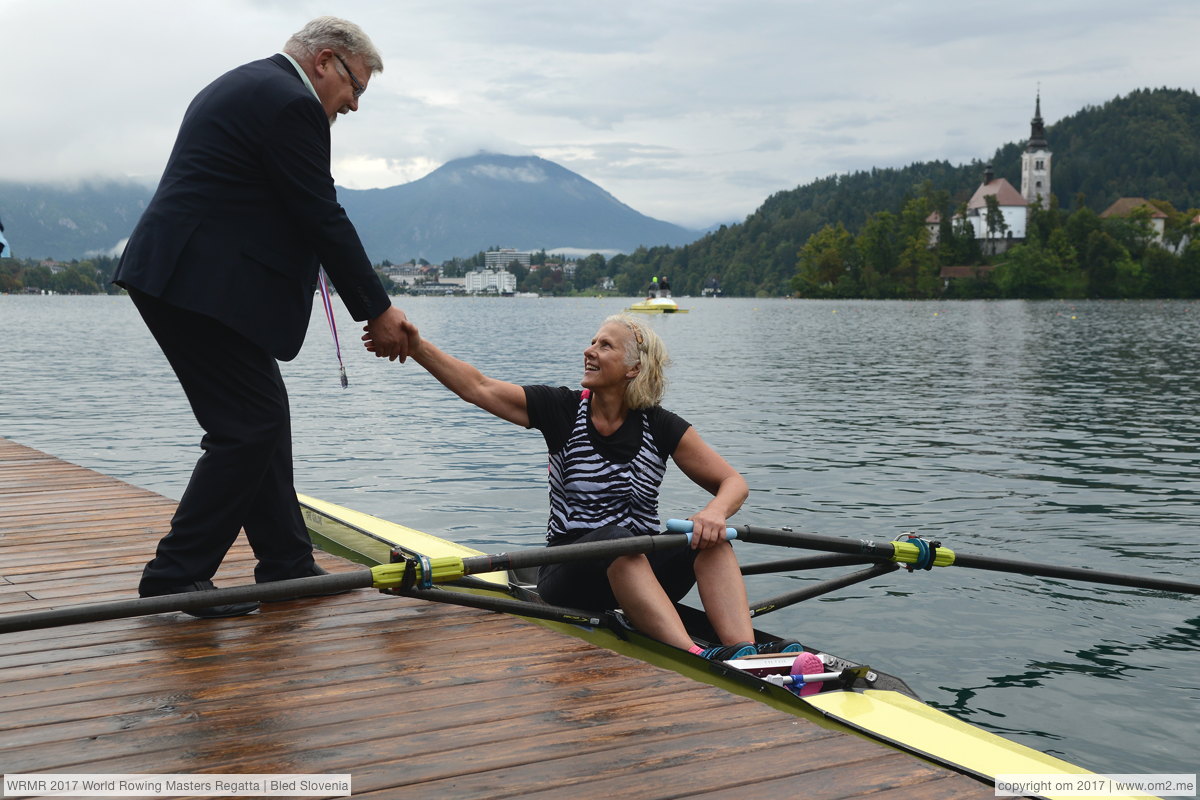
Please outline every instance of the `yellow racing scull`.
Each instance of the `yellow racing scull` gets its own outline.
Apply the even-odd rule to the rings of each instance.
[[[902,679],[848,659],[807,646],[825,669],[824,676],[800,676],[800,682],[820,680],[818,691],[798,693],[785,684],[797,682],[785,667],[792,660],[760,655],[734,662],[710,661],[644,636],[629,627],[618,612],[595,613],[552,607],[541,602],[514,555],[486,556],[480,551],[407,527],[314,498],[300,496],[303,515],[314,542],[322,548],[377,569],[375,586],[394,592],[513,613],[560,632],[766,704],[822,726],[861,735],[993,784],[1001,775],[1088,775],[1090,771],[988,732],[923,703]],[[702,612],[681,605],[681,615],[698,643],[711,642],[713,635]],[[776,641],[778,637],[756,630],[759,641]],[[1037,797],[1056,798],[1052,792]]]

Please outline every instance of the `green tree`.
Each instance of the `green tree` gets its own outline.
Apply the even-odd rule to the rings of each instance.
[[[576,291],[585,291],[594,287],[606,273],[606,259],[600,253],[594,253],[575,263],[576,267],[572,285]]]
[[[1088,245],[1092,233],[1101,229],[1102,225],[1099,216],[1088,207],[1082,206],[1069,216],[1064,226],[1070,246],[1078,253],[1087,253]]]
[[[73,264],[51,277],[48,288],[59,294],[100,294],[101,290],[96,280],[95,268],[90,263],[86,261],[81,263]]]
[[[938,276],[939,271],[935,253],[927,244],[927,234],[910,237],[899,256],[896,273],[897,279],[897,290],[901,296],[910,297],[930,298],[937,296],[941,288]]]
[[[1114,298],[1121,296],[1120,287],[1129,284],[1130,265],[1133,263],[1128,251],[1106,231],[1096,230],[1089,235],[1084,253],[1084,268],[1087,275],[1089,297]]]
[[[1145,275],[1145,295],[1149,297],[1162,298],[1175,298],[1187,296],[1184,281],[1184,271],[1182,259],[1171,252],[1161,247],[1154,246],[1147,249],[1142,259],[1142,265]]]
[[[870,216],[856,240],[862,266],[860,281],[864,297],[875,298],[895,296],[893,288],[901,249],[898,233],[898,220],[894,214],[884,211]]]
[[[995,255],[997,249],[996,240],[1004,238],[1008,231],[1009,227],[999,204],[998,197],[994,194],[985,195],[986,208],[984,214],[985,227],[987,232],[988,254]]]
[[[24,270],[24,277],[23,281],[26,287],[34,288],[42,290],[49,290],[53,289],[53,275],[48,267],[38,265]]]
[[[20,276],[22,271],[17,261],[10,259],[0,259],[0,293],[16,293],[24,290],[24,284]]]
[[[952,265],[975,265],[983,263],[983,254],[973,226],[967,216],[966,211],[966,203],[962,202],[952,223],[953,239],[952,258],[942,262]]]
[[[1062,218],[1057,207],[1057,198],[1052,196],[1048,208],[1039,203],[1034,203],[1028,207],[1026,234],[1026,243],[1037,246],[1046,244],[1054,232],[1062,228]]]
[[[1003,263],[997,266],[993,273],[993,280],[1004,297],[1030,299],[1045,299],[1059,297],[1081,297],[1084,290],[1084,282],[1081,274],[1065,265],[1048,249],[1030,245],[1017,245],[1007,252]]]
[[[1131,210],[1127,217],[1111,217],[1101,220],[1101,228],[1122,245],[1132,258],[1140,259],[1157,236],[1152,221],[1153,208],[1143,205]]]
[[[1164,232],[1164,241],[1174,252],[1181,253],[1186,242],[1195,239],[1200,227],[1195,221],[1200,215],[1200,209],[1193,208],[1183,212],[1176,211],[1170,204],[1164,202],[1158,207],[1168,214]]]
[[[543,268],[537,273],[541,279],[541,283],[540,288],[542,293],[557,296],[564,294],[566,288],[563,278],[563,271],[560,269],[547,269]]]
[[[1179,297],[1193,299],[1200,298],[1200,239],[1193,238],[1185,248],[1180,258]]]
[[[798,270],[791,282],[792,291],[804,297],[825,297],[835,295],[840,282],[847,281],[858,284],[850,270],[858,259],[853,237],[840,222],[835,226],[827,226],[809,238],[798,254]]]

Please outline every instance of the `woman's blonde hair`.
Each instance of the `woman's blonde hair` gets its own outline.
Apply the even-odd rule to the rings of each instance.
[[[626,401],[631,409],[644,409],[659,405],[666,390],[667,380],[664,372],[670,361],[665,345],[655,331],[641,321],[627,314],[616,314],[606,318],[605,323],[616,323],[626,327],[630,334],[627,341],[625,364],[630,367],[641,362],[638,374],[625,389]]]

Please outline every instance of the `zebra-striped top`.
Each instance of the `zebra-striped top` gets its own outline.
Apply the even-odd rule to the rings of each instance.
[[[558,401],[579,399],[569,431],[559,448],[537,413],[535,403],[531,403],[531,425],[542,429],[550,446],[548,471],[550,510],[546,540],[552,542],[609,525],[620,525],[637,534],[657,533],[661,528],[658,512],[658,491],[664,475],[667,459],[688,427],[684,420],[658,407],[647,412],[631,411],[626,436],[637,437],[627,448],[634,451],[631,458],[618,461],[607,442],[598,447],[593,437],[602,438],[589,423],[590,399],[588,391],[559,390]],[[527,398],[534,399],[530,389],[546,390],[550,387],[526,387]]]

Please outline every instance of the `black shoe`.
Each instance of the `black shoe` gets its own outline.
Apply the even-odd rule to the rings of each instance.
[[[797,654],[803,651],[803,647],[798,641],[792,640],[777,640],[770,642],[756,642],[755,646],[759,654]]]
[[[256,601],[243,602],[190,609],[182,612],[197,618],[208,619],[243,616],[258,610],[261,605]],[[206,591],[210,591],[216,588],[211,581],[198,581],[184,586],[169,586],[154,590],[143,590],[139,592],[141,596],[148,597]]]
[[[305,597],[321,597],[338,595],[353,591],[351,588],[332,591],[312,591],[279,598],[273,598],[267,602],[281,602],[293,600]],[[284,578],[278,578],[258,581],[259,584],[271,583],[280,580],[314,577],[330,574],[315,562],[309,570]]]

